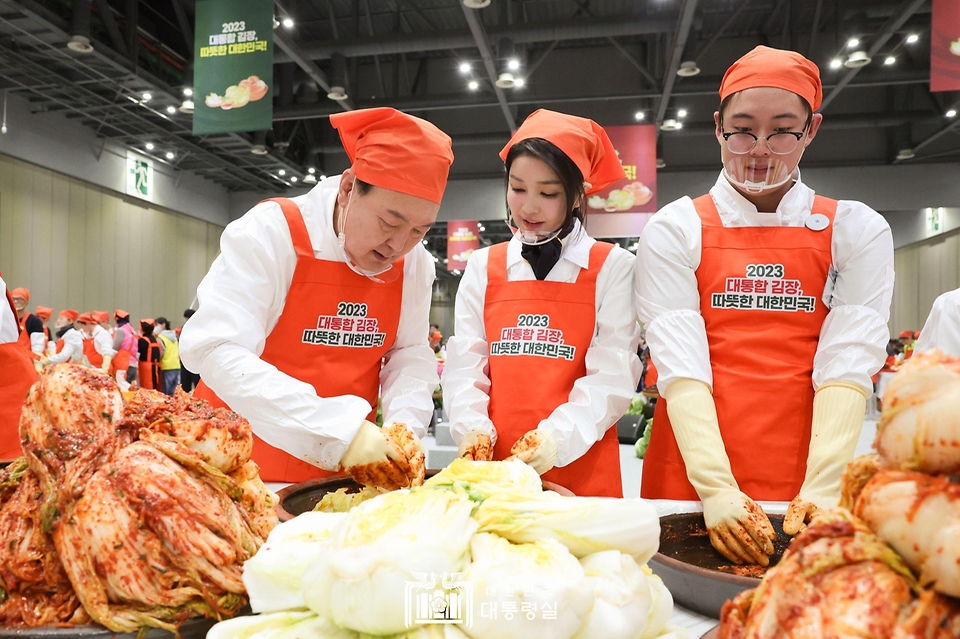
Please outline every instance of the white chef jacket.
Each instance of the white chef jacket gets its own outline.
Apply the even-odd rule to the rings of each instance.
[[[114,357],[117,352],[113,347],[113,338],[108,331],[98,324],[93,328],[92,336],[94,347],[97,353],[103,357]]]
[[[830,310],[822,327],[814,360],[813,383],[815,389],[828,382],[846,382],[856,384],[869,394],[872,390],[872,376],[884,363],[889,336],[887,324],[894,282],[892,234],[884,218],[861,202],[839,200],[832,235],[832,264],[822,299]],[[701,222],[690,197],[684,197],[663,207],[648,223],[640,238],[635,274],[635,287],[638,317],[646,327],[646,339],[659,373],[658,388],[661,393],[677,378],[693,378],[712,386],[712,371],[696,276],[701,256]],[[781,201],[775,213],[761,213],[721,175],[710,192],[715,201],[724,227],[771,226],[802,226],[811,213],[815,192],[801,182],[798,170],[795,183]]]
[[[227,227],[221,237],[221,252],[198,287],[199,310],[185,325],[180,338],[180,356],[186,368],[198,372],[205,383],[231,408],[249,420],[255,433],[269,444],[310,463],[317,463],[329,470],[336,469],[345,450],[372,408],[365,399],[353,395],[319,398],[313,386],[283,373],[260,358],[266,340],[281,315],[296,265],[297,258],[283,213],[276,203],[262,202]],[[401,307],[396,343],[387,354],[380,376],[384,423],[401,422],[422,438],[431,419],[433,408],[432,393],[439,383],[436,360],[427,342],[432,284],[435,278],[435,262],[420,243],[405,257]],[[325,178],[307,194],[291,199],[299,205],[316,259],[347,262],[333,229],[333,215],[340,175]]]
[[[565,466],[584,455],[626,411],[635,393],[641,372],[637,350],[640,333],[633,311],[631,290],[634,256],[621,248],[614,246],[598,274],[596,285],[596,303],[597,321],[593,339],[585,355],[586,375],[575,382],[567,403],[560,405],[536,427],[550,431],[558,443],[557,467]],[[444,407],[450,420],[453,439],[459,443],[468,431],[476,429],[486,432],[496,441],[495,428],[488,415],[490,381],[488,357],[489,349],[484,324],[484,303],[486,292],[489,249],[485,248],[472,253],[459,287],[455,307],[455,329],[447,344],[447,356],[442,378]],[[574,229],[564,242],[560,258],[545,280],[574,283],[581,269],[588,267],[590,250],[594,243],[577,221]],[[536,280],[532,267],[521,255],[522,243],[514,237],[507,247],[507,282]],[[536,390],[517,388],[515,401],[523,403],[525,394]],[[536,386],[535,371],[531,371],[531,385]]]
[[[935,301],[928,317],[914,346],[914,353],[935,349],[938,349],[948,355],[955,357],[960,357],[960,288],[940,295]]]
[[[46,333],[42,331],[30,334],[31,347],[31,351],[37,355],[43,355],[47,342]]]
[[[19,325],[16,315],[5,298],[0,301],[0,344],[10,343],[18,341],[19,335]],[[6,291],[6,284],[2,278],[0,278],[0,288]]]
[[[80,364],[88,364],[85,356],[83,352],[83,336],[76,328],[71,328],[64,333],[62,337],[64,345],[60,353],[55,353],[48,358],[48,364],[52,365],[70,361]]]

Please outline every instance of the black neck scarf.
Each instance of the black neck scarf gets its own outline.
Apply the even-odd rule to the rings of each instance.
[[[543,281],[561,257],[562,247],[562,239],[568,236],[574,226],[573,217],[565,227],[559,236],[546,243],[538,245],[522,244],[521,255],[531,266],[537,279]]]

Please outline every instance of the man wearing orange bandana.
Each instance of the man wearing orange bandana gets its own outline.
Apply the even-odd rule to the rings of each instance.
[[[78,311],[71,309],[62,309],[58,315],[55,326],[58,330],[56,334],[57,339],[56,346],[56,353],[40,360],[44,366],[53,365],[69,361],[79,364],[89,364],[84,353],[83,334],[75,327],[79,316]]]
[[[250,421],[256,435],[253,457],[266,481],[300,482],[344,470],[359,478],[374,472],[389,478],[383,486],[398,487],[416,481],[411,469],[422,468],[422,450],[415,437],[423,435],[433,413],[432,393],[438,384],[436,360],[426,341],[432,284],[435,277],[434,261],[420,242],[435,220],[453,157],[450,138],[430,123],[387,107],[339,113],[330,117],[353,165],[341,175],[325,178],[305,196],[264,201],[226,228],[221,239],[221,253],[198,288],[199,309],[181,331],[180,353],[184,365],[202,376],[195,396],[221,400]],[[397,428],[379,430],[373,421],[380,396],[385,425],[404,424],[408,430],[408,459],[398,452]]]
[[[657,402],[652,438],[643,464],[642,497],[678,500],[701,500],[712,544],[732,561],[767,564],[774,536],[768,518],[753,500],[790,502],[783,529],[794,535],[815,510],[837,505],[841,472],[853,455],[872,385],[871,377],[883,365],[894,276],[892,235],[884,218],[862,203],[819,196],[801,181],[797,163],[820,129],[821,80],[816,65],[797,53],[759,46],[736,62],[723,77],[715,120],[723,170],[711,193],[692,200],[685,197],[666,206],[651,219],[640,239],[636,276],[638,313],[659,372],[658,388],[665,401]]]
[[[21,456],[19,430],[19,423],[22,406],[31,385],[36,381],[37,377],[33,362],[28,353],[18,342],[22,330],[18,320],[18,312],[11,293],[0,275],[0,287],[4,292],[5,299],[0,300],[0,461],[9,461]]]
[[[17,312],[21,329],[19,342],[24,349],[31,353],[34,360],[38,360],[44,353],[46,342],[42,321],[37,315],[26,312],[30,297],[30,291],[22,286],[9,291]]]
[[[472,253],[457,294],[454,335],[449,339],[442,386],[453,437],[463,458],[500,460],[516,455],[548,480],[568,488],[579,495],[622,497],[619,444],[614,423],[627,411],[641,373],[637,349],[640,331],[631,308],[634,256],[618,246],[593,240],[582,226],[585,198],[624,177],[624,171],[606,132],[592,120],[540,109],[527,117],[499,156],[505,161],[508,222],[515,231],[512,240]]]

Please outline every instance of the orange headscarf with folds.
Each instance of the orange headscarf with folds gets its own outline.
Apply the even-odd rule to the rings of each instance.
[[[63,309],[58,314],[59,317],[63,317],[67,319],[71,322],[76,322],[79,316],[78,311],[71,309]]]
[[[43,321],[49,320],[53,313],[53,309],[48,307],[42,306],[37,306],[35,310],[35,314]]]
[[[526,139],[539,138],[550,142],[560,149],[580,170],[585,182],[589,183],[586,193],[591,194],[602,190],[625,176],[621,163],[611,142],[603,128],[592,120],[543,109],[539,109],[527,117],[505,147],[500,152],[501,159],[505,161],[512,146]]]
[[[78,316],[77,321],[81,323],[88,324],[99,324],[91,312],[86,312]]]
[[[19,287],[13,289],[10,291],[11,297],[18,297],[28,302],[30,298],[30,292],[27,288]]]
[[[100,323],[109,323],[110,319],[109,313],[105,311],[93,311],[92,313],[95,319]]]
[[[343,145],[357,178],[369,184],[424,199],[439,204],[445,188],[453,156],[451,138],[431,123],[388,107],[382,107],[334,114],[330,116],[331,125],[338,130]]]
[[[822,100],[822,85],[818,66],[797,52],[771,48],[764,46],[758,46],[736,61],[726,72],[722,80],[719,93],[721,101],[736,93],[750,88],[769,87],[779,88],[795,93],[807,102],[814,112],[820,107]]]

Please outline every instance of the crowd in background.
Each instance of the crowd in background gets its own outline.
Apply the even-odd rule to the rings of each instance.
[[[31,353],[36,370],[68,361],[73,363],[97,368],[114,376],[122,391],[139,388],[154,389],[171,396],[179,385],[188,393],[196,386],[200,377],[184,368],[179,356],[179,337],[182,326],[174,328],[166,317],[142,318],[134,325],[127,310],[117,309],[111,314],[105,311],[80,312],[74,309],[63,309],[58,312],[52,329],[48,324],[55,310],[38,304],[30,311],[30,290],[23,288],[16,288],[10,291],[21,328],[20,341]],[[193,308],[184,312],[184,322],[194,314]]]

